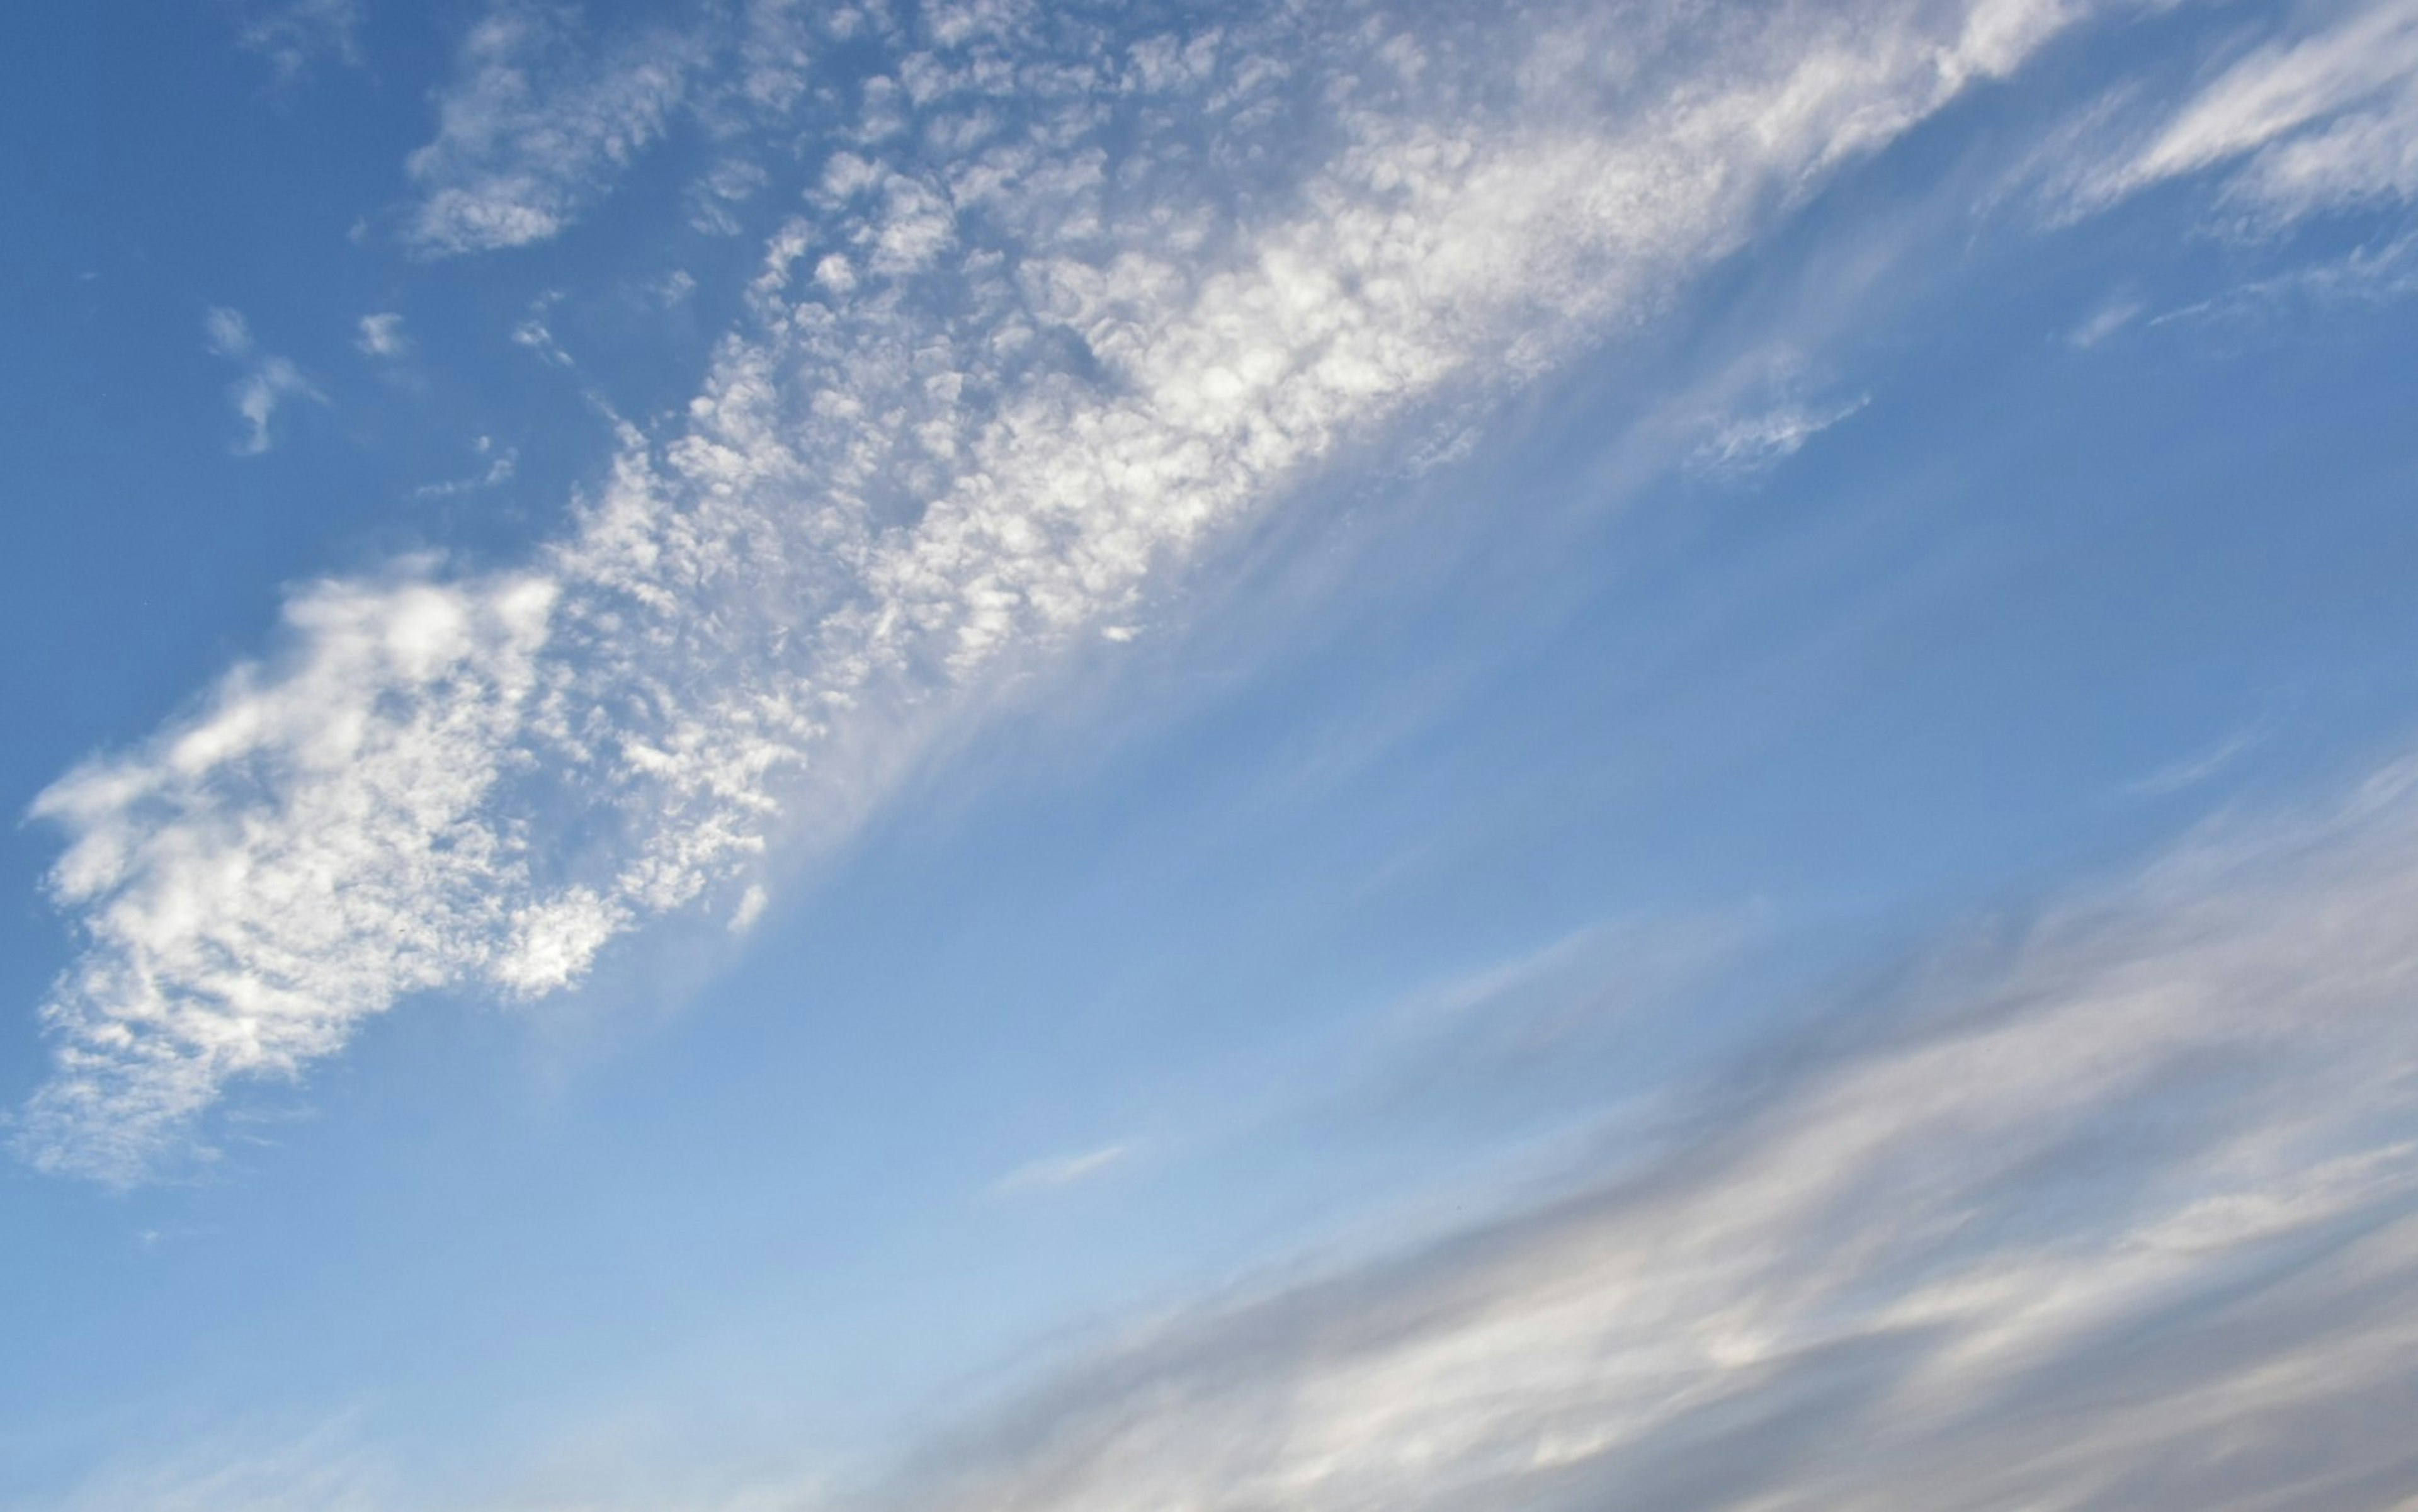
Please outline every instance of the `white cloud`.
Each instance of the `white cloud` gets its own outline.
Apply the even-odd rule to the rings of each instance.
[[[463,43],[453,81],[437,95],[438,133],[406,159],[406,170],[420,194],[407,233],[412,245],[426,254],[444,255],[523,245],[553,237],[608,187],[613,178],[665,132],[702,58],[696,39],[665,31],[645,34],[599,57],[587,54],[569,10],[539,4],[506,4],[475,24]]]
[[[890,781],[916,742],[1069,644],[1134,624],[1151,586],[1266,510],[1338,447],[1466,397],[1520,384],[1656,308],[1844,161],[1890,141],[1978,78],[2014,66],[2066,13],[2028,0],[1875,4],[1777,14],[1702,38],[1676,12],[1663,29],[1554,6],[1489,24],[1490,45],[1431,45],[1415,23],[1291,9],[1232,16],[1198,66],[1131,71],[1125,38],[1012,26],[971,10],[895,65],[914,87],[867,93],[866,111],[942,118],[1013,93],[1019,120],[958,148],[951,132],[893,131],[833,156],[802,214],[773,236],[748,308],[681,421],[650,436],[624,425],[613,471],[522,575],[319,586],[298,601],[283,659],[234,674],[208,710],[63,779],[37,805],[70,840],[52,887],[87,940],[49,1007],[62,1059],[25,1142],[49,1166],[131,1178],[235,1076],[294,1072],[408,991],[479,985],[522,994],[576,981],[611,933],[738,886],[784,837],[845,824]],[[516,10],[482,25],[419,176],[499,210],[430,211],[430,245],[497,244],[523,207],[555,221],[659,124],[687,75],[663,55],[538,82],[552,23]],[[391,649],[399,625],[451,625],[433,661]]]
[[[410,350],[411,341],[403,330],[403,315],[393,313],[377,313],[361,316],[358,324],[357,347],[365,355],[384,359],[401,357]]]
[[[268,60],[281,80],[294,80],[323,60],[330,59],[356,66],[361,64],[360,33],[367,17],[362,0],[285,0],[283,4],[266,3],[250,5],[237,22],[239,44]]]
[[[405,160],[416,192],[406,237],[422,255],[446,256],[530,244],[555,237],[607,195],[638,160],[684,120],[731,146],[690,189],[690,221],[706,235],[736,235],[742,227],[736,208],[762,188],[766,170],[738,151],[750,141],[777,154],[788,143],[768,141],[760,130],[783,122],[806,92],[815,12],[800,0],[757,0],[698,8],[681,23],[591,34],[580,10],[546,0],[497,0],[464,38],[451,81],[436,95],[437,134]]]
[[[2408,1009],[2418,982],[2418,764],[2403,764],[2319,817],[2205,836],[2129,883],[2051,910],[2009,943],[1945,948],[1863,1027],[1703,1090],[1682,1134],[1616,1181],[1273,1291],[1180,1309],[1006,1403],[972,1434],[934,1443],[880,1505],[1019,1507],[1040,1512],[1289,1506],[1823,1508],[2289,1506],[2319,1512],[2394,1504],[2418,1489],[2407,1431],[2407,1363],[2418,1342],[2418,1123],[2406,1095],[2418,1065]]]
[[[497,487],[513,479],[517,471],[518,456],[517,449],[497,446],[491,437],[482,435],[475,440],[473,451],[487,462],[482,469],[469,475],[422,485],[412,490],[412,497],[422,499],[445,498]]]
[[[290,359],[260,349],[241,313],[220,306],[209,311],[205,323],[211,351],[246,370],[229,390],[230,402],[246,428],[233,448],[238,455],[260,455],[273,445],[270,423],[278,408],[289,398],[304,398],[325,405],[326,397]]]
[[[2020,924],[1935,943],[1881,999],[1825,1009],[1821,1032],[1678,1092],[1660,1138],[1634,1140],[1617,1173],[1256,1286],[1155,1310],[1061,1368],[1016,1382],[977,1419],[913,1446],[889,1483],[853,1494],[810,1474],[751,1484],[740,1504],[839,1509],[1014,1507],[1025,1512],[1365,1506],[1443,1512],[1639,1504],[1712,1512],[1926,1512],[1945,1506],[2196,1512],[2211,1505],[2360,1512],[2418,1494],[2418,1456],[2408,1443],[2409,1363],[2418,1347],[2418,1046],[2409,1010],[2418,979],[2418,759],[2388,765],[2328,807],[2208,828],[2133,876],[2063,898]],[[203,1451],[96,1482],[68,1506],[394,1505],[380,1461],[342,1431],[286,1445]],[[1538,975],[1528,967],[1437,995],[1432,1013],[1481,1016]],[[1115,1147],[1030,1167],[1033,1187],[1113,1168]],[[614,1506],[725,1505],[700,1493],[654,1496],[621,1487]],[[1607,958],[1582,940],[1539,957],[1546,970]]]
[[[55,1076],[26,1107],[20,1132],[38,1164],[123,1180],[134,1174],[236,1076],[289,1076],[341,1045],[353,1024],[407,991],[441,984],[501,959],[507,985],[517,983],[504,893],[535,891],[524,841],[491,825],[482,810],[506,774],[509,739],[536,693],[556,586],[536,576],[443,585],[407,574],[390,584],[323,584],[287,605],[290,649],[275,663],[236,668],[199,711],[132,752],[86,763],[39,795],[31,813],[66,828],[73,839],[50,878],[54,897],[78,914],[85,954],[60,980],[43,1016],[61,1044]]]
[[[1859,412],[1870,402],[1867,395],[1819,404],[1789,401],[1769,409],[1726,420],[1692,452],[1688,462],[1692,470],[1725,480],[1736,480],[1767,471],[1800,451],[1811,438]]]
[[[2104,204],[2177,176],[2227,168],[2226,197],[2257,220],[2284,222],[2323,210],[2380,200],[2406,202],[2418,194],[2418,4],[2410,0],[2373,0],[2332,8],[2325,24],[2303,35],[2262,45],[2233,64],[2170,115],[2143,144],[2086,180],[2078,195],[2085,205]]]

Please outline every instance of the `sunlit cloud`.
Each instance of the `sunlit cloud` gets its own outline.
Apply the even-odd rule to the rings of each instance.
[[[579,498],[572,525],[516,570],[461,579],[422,561],[300,592],[278,649],[228,674],[197,712],[60,779],[33,807],[69,839],[50,888],[86,942],[43,1012],[59,1046],[56,1075],[27,1109],[20,1143],[43,1167],[131,1181],[189,1139],[192,1120],[237,1078],[294,1076],[410,992],[482,988],[523,1000],[578,985],[606,947],[646,920],[737,898],[780,848],[865,811],[921,740],[1071,643],[1125,632],[1152,591],[1281,501],[1323,459],[1460,396],[1516,388],[1652,312],[1827,174],[1892,141],[1975,81],[2009,71],[2072,17],[2027,0],[1963,7],[1874,4],[1834,13],[1775,12],[1713,46],[1610,41],[1589,8],[1535,7],[1510,31],[1370,15],[1237,14],[1197,35],[1120,37],[1071,19],[1036,31],[1003,10],[941,11],[891,38],[896,68],[857,91],[862,131],[822,161],[796,216],[773,234],[741,323],[676,424],[622,428],[609,474]],[[758,29],[715,53],[666,39],[579,53],[556,15],[508,8],[474,27],[436,141],[411,159],[422,249],[461,252],[551,235],[654,134],[687,91],[757,104]],[[1817,428],[1811,414],[1756,420],[1729,448],[1738,462],[1786,454]],[[995,108],[1002,79],[1018,85],[1014,118]],[[526,340],[561,356],[541,316]],[[693,82],[709,53],[732,73]]]

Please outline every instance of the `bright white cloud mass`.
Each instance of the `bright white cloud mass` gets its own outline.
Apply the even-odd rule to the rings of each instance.
[[[2011,69],[2063,19],[2032,0],[1779,16],[1716,50],[1654,38],[1584,8],[1533,11],[1508,49],[1487,28],[1422,30],[1373,11],[1266,19],[1125,45],[1076,22],[1013,25],[1005,10],[936,21],[890,89],[868,88],[862,141],[830,153],[800,215],[783,224],[683,425],[658,436],[626,430],[610,475],[528,571],[463,581],[405,562],[390,581],[329,584],[294,601],[285,649],[230,677],[190,721],[62,778],[34,806],[71,836],[52,885],[90,941],[45,1012],[62,1042],[59,1075],[29,1109],[26,1137],[42,1165],[127,1178],[239,1075],[296,1072],[406,992],[480,979],[524,997],[575,983],[614,937],[745,875],[791,813],[896,759],[880,749],[935,707],[1134,608],[1151,578],[1269,506],[1318,461],[1415,406],[1549,369],[1575,345],[1641,314],[1842,162],[1878,147],[1979,80]],[[410,171],[429,182],[461,142],[542,144],[558,157],[434,192],[413,235],[457,251],[551,234],[583,179],[640,145],[668,88],[653,65],[542,95],[511,61],[532,23],[515,13],[483,23],[467,46],[477,76]],[[1266,185],[1237,205],[1220,160]],[[1294,175],[1285,145],[1307,137],[1324,151]]]
[[[2418,928],[2410,343],[2418,340],[2418,0],[2214,8],[2094,0],[1121,4],[988,0],[488,0],[439,15],[367,0],[305,0],[47,43],[106,56],[102,136],[28,151],[108,195],[22,191],[59,264],[29,323],[15,705],[21,882],[51,906],[0,958],[30,1000],[7,1064],[24,1363],[1,1378],[0,1502],[32,1507],[1393,1509],[2418,1508]]]

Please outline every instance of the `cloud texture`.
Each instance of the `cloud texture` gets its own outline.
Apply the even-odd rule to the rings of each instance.
[[[2418,7],[2406,0],[2317,8],[2286,33],[2249,51],[2164,119],[2143,143],[2095,176],[2082,194],[2086,203],[2103,203],[2181,176],[2214,170],[2227,174],[2227,197],[2255,223],[2271,226],[2325,210],[2409,199],[2418,192]]]
[[[59,1069],[23,1115],[22,1146],[47,1168],[138,1178],[235,1077],[294,1074],[407,992],[478,987],[530,998],[576,983],[604,945],[645,919],[737,894],[770,845],[878,794],[914,737],[1083,634],[1124,634],[1154,584],[1274,506],[1319,463],[1434,404],[1523,381],[1642,318],[1847,162],[1890,142],[1972,84],[2009,70],[2071,17],[2046,0],[1888,1],[1851,8],[1770,6],[1706,35],[1680,10],[1538,7],[1511,25],[1492,7],[1398,19],[1370,7],[1236,12],[1139,34],[1053,7],[939,7],[856,39],[883,49],[887,69],[846,81],[850,115],[824,139],[797,215],[772,237],[748,304],[680,425],[623,433],[608,476],[577,503],[573,524],[521,571],[467,579],[422,561],[298,595],[281,650],[230,674],[192,714],[64,776],[34,807],[69,839],[51,887],[85,943],[46,1006]],[[430,191],[417,223],[433,251],[504,244],[571,214],[686,89],[681,46],[649,47],[647,69],[582,65],[548,85],[522,58],[556,22],[509,9],[474,34],[463,84],[410,172]],[[754,109],[784,101],[759,6],[723,69]]]
[[[2380,771],[2330,814],[2211,831],[2133,881],[2054,909],[2018,931],[1936,951],[1894,995],[1680,1098],[1664,1134],[1610,1183],[1293,1287],[1178,1310],[946,1442],[873,1505],[1049,1512],[1122,1508],[1708,1509],[2335,1509],[2406,1506],[2418,1492],[2418,1455],[2406,1431],[2418,1399],[2418,1328],[2401,1304],[2418,1282],[2418,764]]]

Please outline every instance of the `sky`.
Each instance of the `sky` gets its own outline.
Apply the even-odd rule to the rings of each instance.
[[[7,590],[0,593],[0,1506],[40,1512],[1112,1512],[2418,1508],[2418,2],[2203,0],[111,0],[29,12],[5,59]]]

